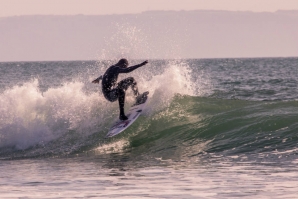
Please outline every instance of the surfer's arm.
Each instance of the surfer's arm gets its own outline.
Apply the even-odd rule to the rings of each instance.
[[[127,73],[131,72],[136,69],[142,66],[147,64],[148,62],[149,61],[145,61],[140,64],[126,68],[120,68],[119,66],[119,71],[117,72],[122,73]]]
[[[100,79],[101,81],[103,77],[102,75],[96,79],[91,82],[93,83],[99,83]]]

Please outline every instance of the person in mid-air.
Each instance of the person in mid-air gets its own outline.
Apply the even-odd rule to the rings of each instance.
[[[108,101],[113,102],[117,100],[118,99],[120,111],[120,114],[119,119],[122,120],[126,120],[128,119],[124,112],[125,97],[125,93],[128,88],[131,87],[136,98],[136,103],[149,94],[149,92],[146,92],[140,95],[138,91],[137,84],[137,83],[133,77],[129,77],[117,83],[118,75],[121,73],[127,73],[131,72],[136,69],[147,64],[148,62],[149,61],[145,61],[140,64],[134,66],[128,67],[128,61],[125,59],[120,59],[117,64],[110,66],[103,75],[92,81],[92,83],[99,83],[100,80],[102,80],[102,91],[104,95],[104,96]]]

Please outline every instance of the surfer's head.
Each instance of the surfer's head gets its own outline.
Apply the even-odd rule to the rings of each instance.
[[[128,62],[127,59],[121,58],[123,59],[120,59],[116,65],[120,66],[124,68],[126,68],[128,66]]]

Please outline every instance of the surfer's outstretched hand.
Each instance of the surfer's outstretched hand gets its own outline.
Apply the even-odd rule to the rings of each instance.
[[[141,63],[142,66],[147,64],[148,62],[148,60],[145,61]]]

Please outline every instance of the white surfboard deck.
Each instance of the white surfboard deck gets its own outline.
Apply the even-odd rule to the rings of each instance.
[[[132,105],[126,115],[129,118],[126,120],[119,120],[119,119],[115,122],[113,124],[106,136],[108,138],[117,135],[122,132],[126,129],[140,116],[146,105],[148,100],[148,96],[147,95],[145,102],[144,102],[141,104],[136,105]]]

